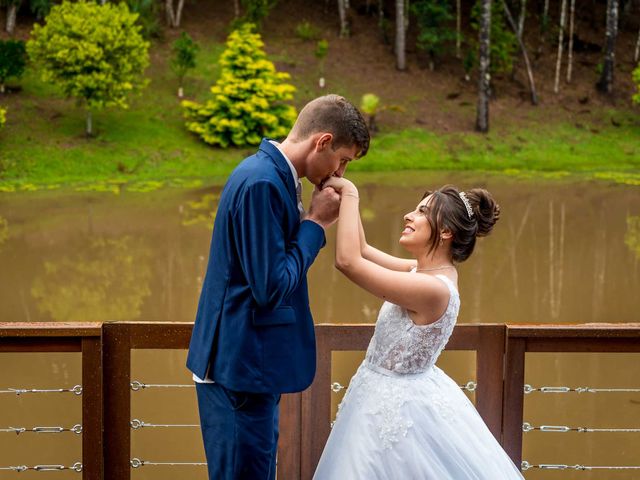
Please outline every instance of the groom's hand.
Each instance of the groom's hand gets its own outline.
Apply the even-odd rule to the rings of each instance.
[[[305,219],[314,221],[325,229],[332,225],[338,218],[340,203],[340,195],[332,188],[328,187],[321,190],[316,186],[312,195],[309,211]]]

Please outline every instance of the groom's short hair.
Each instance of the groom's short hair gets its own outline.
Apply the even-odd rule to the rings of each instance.
[[[350,102],[343,97],[335,94],[329,94],[315,99],[306,104],[300,112],[290,134],[291,140],[295,142],[304,140],[314,133],[327,132],[333,135],[332,148],[335,150],[345,146],[349,147],[356,146],[358,150],[357,157],[365,156],[369,147],[370,137],[366,122],[359,110]]]

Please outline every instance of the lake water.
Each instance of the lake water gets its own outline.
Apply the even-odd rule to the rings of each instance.
[[[403,257],[398,242],[405,213],[413,209],[425,190],[451,182],[463,188],[481,186],[490,190],[502,207],[502,216],[491,236],[478,242],[474,256],[459,267],[462,304],[459,322],[540,323],[638,322],[640,283],[640,188],[631,186],[570,180],[542,181],[419,172],[352,176],[360,188],[362,216],[369,244]],[[169,189],[148,193],[33,192],[0,195],[0,322],[64,321],[193,321],[208,254],[212,217],[221,187],[192,190]],[[640,394],[528,395],[524,419],[533,424],[640,428]],[[529,462],[598,465],[640,465],[640,434],[592,433],[526,433],[524,457]],[[634,355],[528,354],[526,381],[531,384],[603,387],[640,387],[640,363]],[[325,247],[308,275],[315,322],[374,323],[381,301],[350,284],[333,266],[334,230],[329,230]],[[80,384],[80,360],[77,354],[0,354],[0,391],[8,387],[55,388]],[[73,426],[80,419],[80,398],[62,395],[18,396],[0,394],[0,429],[10,426]],[[0,434],[0,466],[70,463],[80,460],[80,439],[73,434]],[[201,461],[204,457],[197,428],[149,429],[133,432],[132,457],[155,461]],[[151,423],[197,424],[195,397],[190,389],[141,391],[132,395],[133,417]],[[184,367],[185,351],[135,351],[132,378],[148,383],[189,383]],[[445,352],[439,364],[460,384],[474,379],[475,361],[473,354]],[[134,471],[133,479],[205,478],[203,467],[146,467]],[[526,478],[633,479],[637,473],[533,471]],[[363,353],[336,354],[335,380],[347,384]],[[56,478],[79,478],[75,472],[60,472]],[[20,478],[40,478],[39,472],[20,473]],[[16,473],[0,473],[0,478],[14,478]],[[310,185],[306,185],[305,198],[310,199]],[[334,409],[342,395],[334,394]]]

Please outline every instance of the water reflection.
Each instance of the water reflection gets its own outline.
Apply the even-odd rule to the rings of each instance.
[[[0,250],[2,249],[2,245],[6,242],[9,236],[9,228],[8,221],[0,215]]]
[[[478,242],[475,254],[459,268],[462,303],[460,322],[536,323],[637,322],[635,293],[640,290],[640,198],[635,187],[584,182],[540,183],[448,175],[429,175],[422,183],[418,175],[396,176],[362,176],[353,178],[360,188],[362,215],[368,242],[396,256],[406,256],[398,242],[405,212],[412,210],[427,188],[453,182],[462,188],[479,185],[488,188],[502,205],[502,216],[491,236]],[[213,221],[220,194],[220,187],[192,190],[167,190],[145,194],[126,192],[119,196],[91,193],[44,192],[37,194],[13,194],[2,197],[0,235],[5,231],[0,253],[0,318],[5,321],[94,320],[103,318],[166,321],[193,321],[207,259]],[[311,308],[316,322],[373,322],[382,302],[348,282],[333,266],[335,228],[327,232],[327,243],[309,272]],[[312,188],[304,188],[305,204],[309,202]],[[11,236],[6,236],[7,225],[11,225]]]
[[[58,259],[44,261],[42,272],[35,277],[31,291],[40,311],[49,315],[54,321],[115,321],[134,320],[140,317],[142,303],[152,293],[149,284],[151,276],[150,266],[151,250],[141,241],[129,236],[116,238],[92,238],[78,239],[78,246],[68,245],[75,252]]]
[[[199,198],[201,199],[186,202],[186,207],[181,207],[180,211],[182,215],[182,226],[191,226],[195,225],[206,226],[209,230],[213,230],[213,226],[217,212],[217,208],[220,197],[220,193],[206,193]]]
[[[640,260],[640,216],[627,216],[626,222],[627,224],[627,230],[625,234],[624,240],[625,244],[634,255],[636,260]]]

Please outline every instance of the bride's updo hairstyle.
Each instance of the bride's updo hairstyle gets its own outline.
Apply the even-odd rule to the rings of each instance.
[[[436,249],[440,241],[440,232],[445,231],[450,231],[453,237],[451,246],[452,260],[457,263],[465,261],[473,252],[477,237],[483,237],[490,233],[500,214],[500,208],[488,191],[480,188],[476,188],[463,192],[471,208],[471,217],[458,189],[451,185],[447,185],[434,191],[428,191],[424,194],[423,199],[432,194],[431,200],[423,211],[431,227],[431,237],[429,241],[429,253]]]

